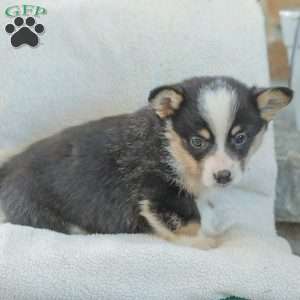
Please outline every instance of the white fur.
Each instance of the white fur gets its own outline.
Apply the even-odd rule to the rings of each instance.
[[[73,234],[76,235],[78,234],[83,235],[88,234],[87,231],[86,231],[82,228],[76,225],[70,224],[69,229],[69,234]]]
[[[218,151],[214,154],[209,156],[204,160],[202,178],[202,182],[205,187],[210,187],[215,185],[216,183],[214,178],[214,174],[215,174],[219,171],[225,170],[229,170],[231,173],[232,180],[231,184],[236,183],[241,179],[242,175],[242,171],[240,166],[240,162],[238,160],[234,160],[227,155],[224,151]]]
[[[209,86],[203,90],[200,91],[198,103],[200,107],[200,111],[204,111],[204,115],[214,135],[216,147],[214,152],[206,158],[205,158],[203,166],[203,185],[209,187],[215,184],[214,176],[218,171],[227,170],[231,171],[232,177],[234,182],[238,181],[241,176],[241,169],[239,161],[232,159],[226,152],[225,146],[229,130],[233,122],[237,106],[237,97],[235,91],[231,88],[227,86],[220,80],[213,86]]]
[[[220,87],[216,89],[210,88],[206,88],[200,95],[199,103],[201,106],[202,110],[204,109],[206,119],[210,127],[214,134],[216,141],[217,147],[220,151],[224,150],[226,139],[228,132],[233,120],[237,100],[235,92],[230,88],[221,84],[223,83],[220,80]]]

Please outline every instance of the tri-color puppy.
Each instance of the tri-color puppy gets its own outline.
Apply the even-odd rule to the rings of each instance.
[[[289,103],[293,94],[291,90],[283,87],[262,89],[250,88],[236,80],[226,77],[197,77],[175,84],[156,88],[149,94],[149,105],[134,113],[105,118],[67,129],[58,134],[35,143],[22,153],[14,157],[4,164],[0,170],[0,193],[1,205],[7,220],[12,223],[50,229],[66,233],[72,233],[74,228],[90,233],[154,233],[165,239],[178,243],[186,244],[201,248],[210,248],[214,242],[200,234],[200,217],[195,200],[204,188],[224,187],[239,180],[251,156],[261,143],[263,135],[275,114]]]

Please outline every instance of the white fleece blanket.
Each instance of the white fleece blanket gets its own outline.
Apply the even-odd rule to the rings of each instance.
[[[249,84],[269,85],[265,42],[264,23],[258,2],[254,0],[150,0],[124,0],[120,1],[102,0],[51,1],[41,0],[25,4],[38,5],[47,8],[47,15],[36,17],[36,22],[45,25],[45,32],[40,37],[40,45],[34,49],[24,45],[17,49],[11,46],[8,35],[4,30],[0,31],[0,142],[0,161],[30,142],[55,132],[62,128],[106,115],[132,111],[145,104],[149,90],[158,85],[176,81],[193,75],[232,75]],[[94,236],[67,236],[53,232],[5,224],[0,226],[0,299],[205,299],[217,299],[230,295],[242,296],[250,299],[291,300],[300,299],[300,259],[291,255],[287,243],[275,235],[273,210],[276,167],[274,156],[272,127],[261,149],[254,157],[241,184],[237,187],[205,196],[199,203],[203,219],[204,230],[211,235],[223,235],[224,243],[217,249],[206,252],[174,245],[149,237],[136,235]],[[12,22],[14,18],[5,16],[4,10],[13,4],[10,0],[0,0],[0,28]],[[205,204],[208,197],[213,204],[213,208]]]
[[[250,235],[243,237],[236,235],[233,239],[226,237],[226,243],[220,248],[207,252],[179,246],[143,235],[126,235],[68,236],[48,231],[16,226],[7,224],[0,227],[0,267],[1,299],[20,299],[24,300],[41,299],[45,300],[56,299],[107,299],[112,300],[129,299],[186,299],[217,300],[234,294],[248,299],[293,300],[299,299],[300,265],[300,258],[296,258],[286,253],[285,244],[268,239],[261,240]]]

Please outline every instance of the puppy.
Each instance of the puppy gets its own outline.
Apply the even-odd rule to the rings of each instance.
[[[134,113],[105,118],[67,129],[58,134],[35,143],[22,153],[13,157],[0,168],[0,196],[2,209],[8,222],[42,228],[46,228],[65,233],[72,233],[75,229],[90,233],[154,233],[166,240],[205,249],[213,246],[214,241],[201,235],[200,226],[200,217],[195,200],[204,188],[223,187],[236,183],[241,177],[249,158],[259,146],[270,121],[274,118],[275,114],[290,102],[293,94],[291,90],[283,87],[262,89],[250,88],[238,81],[227,77],[196,77],[177,84],[158,87],[150,93],[148,106]]]

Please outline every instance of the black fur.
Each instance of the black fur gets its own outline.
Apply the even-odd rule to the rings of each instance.
[[[146,232],[150,231],[148,224],[140,214],[139,200],[150,199],[152,211],[168,216],[165,212],[177,214],[186,223],[193,220],[199,222],[200,217],[192,196],[182,190],[171,181],[171,173],[168,166],[161,158],[166,156],[164,145],[166,141],[162,136],[164,124],[151,109],[143,109],[133,114],[106,118],[68,129],[59,134],[41,141],[30,146],[27,150],[13,158],[2,167],[1,173],[5,173],[5,179],[1,183],[0,197],[7,220],[14,223],[52,229],[58,231],[68,233],[70,224],[77,225],[89,232],[110,233],[124,232],[129,233]]]
[[[35,143],[26,150],[8,161],[0,169],[0,203],[7,220],[12,223],[51,229],[69,234],[70,225],[76,225],[92,233],[129,233],[150,232],[151,229],[146,220],[140,214],[140,201],[150,200],[150,208],[170,230],[175,230],[174,216],[184,225],[190,222],[200,222],[200,217],[194,198],[183,186],[177,183],[181,180],[169,163],[170,153],[166,150],[169,142],[165,134],[166,120],[160,118],[150,106],[131,114],[110,117],[67,129],[58,134]],[[183,147],[195,160],[200,161],[212,149],[208,148],[204,151],[196,150],[189,145],[190,137],[198,134],[199,129],[204,128],[211,131],[201,115],[197,101],[199,90],[208,84],[213,88],[217,78],[237,91],[240,104],[234,123],[244,124],[244,130],[254,137],[265,123],[259,116],[259,112],[253,101],[253,92],[244,85],[231,78],[200,77],[191,79],[175,85],[166,87],[183,95],[183,100],[179,110],[170,117],[175,131],[181,138]],[[247,154],[249,144],[241,150],[231,149],[242,160]],[[149,101],[161,91],[164,87],[160,87],[150,93]],[[210,143],[213,148],[214,140],[212,133]]]

